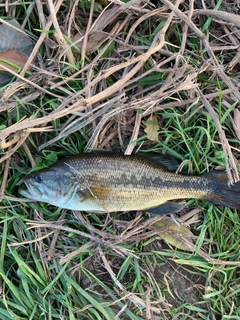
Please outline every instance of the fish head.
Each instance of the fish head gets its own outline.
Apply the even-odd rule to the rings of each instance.
[[[44,169],[34,173],[29,174],[17,184],[25,183],[26,189],[22,189],[19,191],[21,195],[31,200],[45,202],[57,206],[61,208],[69,208],[65,206],[71,199],[76,192],[78,186],[76,177],[69,171],[63,170],[59,168],[52,168],[48,169]]]

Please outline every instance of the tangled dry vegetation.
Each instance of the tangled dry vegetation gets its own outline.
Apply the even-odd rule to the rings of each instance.
[[[77,1],[72,3],[65,14],[63,1],[58,1],[54,7],[52,1],[48,1],[49,17],[44,15],[42,2],[36,1],[40,22],[44,31],[37,40],[30,56],[19,74],[12,72],[17,78],[1,95],[1,112],[6,111],[10,118],[21,98],[25,105],[29,105],[28,115],[22,112],[16,124],[9,120],[8,127],[1,131],[1,147],[5,150],[0,162],[6,161],[23,145],[27,149],[26,140],[32,132],[54,131],[54,138],[48,139],[38,145],[39,151],[79,130],[86,128],[87,148],[112,147],[119,140],[122,151],[130,154],[140,133],[141,119],[157,111],[163,110],[167,107],[180,108],[191,115],[191,106],[199,103],[199,108],[205,108],[216,124],[225,155],[227,167],[233,168],[234,179],[238,179],[238,175],[228,142],[217,116],[210,102],[219,97],[219,87],[202,85],[198,75],[211,74],[210,80],[222,81],[223,93],[223,104],[226,108],[240,98],[238,78],[239,54],[224,62],[224,52],[231,50],[238,50],[239,36],[237,31],[240,26],[239,17],[231,12],[215,11],[204,8],[200,3],[178,1],[174,4],[167,0],[161,2],[161,7],[156,9],[151,2],[132,1],[125,3],[114,1],[98,15],[93,13],[94,1],[89,13],[79,11]],[[55,110],[42,107],[37,113],[33,101],[44,95],[54,98]],[[210,16],[214,21],[211,40],[198,27]],[[201,50],[198,55],[187,45],[188,39],[196,38],[200,43]],[[141,80],[151,75],[159,75],[159,80],[152,86],[141,85]],[[151,39],[141,39],[142,25],[147,19]],[[173,24],[178,26],[182,39],[180,47],[176,36],[170,28]],[[240,136],[237,110],[233,124],[236,136]],[[54,38],[50,40],[48,30],[55,29]],[[31,64],[33,70],[30,76],[24,75]],[[39,55],[41,46],[45,48],[44,56]],[[79,83],[79,88],[71,87],[73,81]],[[17,7],[11,6],[8,12],[16,12]],[[95,52],[91,61],[85,56]],[[113,48],[111,56],[107,55],[109,48]],[[82,30],[76,22],[81,20]],[[218,38],[218,33],[224,34],[223,38]],[[76,40],[69,45],[70,38]],[[76,49],[81,47],[81,52]]]
[[[31,26],[33,49],[22,69],[18,72],[2,66],[14,76],[12,82],[6,85],[1,93],[0,110],[7,121],[0,132],[2,173],[1,200],[18,201],[15,195],[11,195],[5,191],[11,172],[11,162],[18,162],[23,149],[33,167],[36,153],[45,150],[59,151],[60,148],[69,150],[64,143],[69,137],[74,145],[78,145],[77,139],[79,131],[87,143],[73,150],[98,148],[115,149],[130,154],[140,148],[145,149],[152,148],[153,142],[146,139],[144,123],[156,113],[160,124],[159,130],[164,130],[164,117],[160,116],[169,109],[176,110],[185,116],[185,122],[197,115],[211,118],[216,127],[216,143],[221,143],[230,183],[238,180],[238,172],[235,158],[232,152],[238,148],[237,144],[230,144],[225,131],[224,122],[218,116],[219,97],[221,97],[221,106],[227,114],[232,135],[237,141],[240,137],[240,115],[237,106],[240,97],[239,72],[240,10],[238,1],[222,1],[220,10],[214,10],[211,1],[150,1],[132,0],[125,3],[119,0],[114,0],[107,4],[104,0],[101,5],[93,0],[89,2],[59,0],[54,3],[50,0],[45,2],[36,0],[29,10],[28,14],[22,22],[22,30],[31,22],[39,20],[39,26]],[[77,220],[88,229],[88,233],[63,226],[64,221],[64,213],[57,223],[35,222],[27,225],[35,229],[40,253],[46,245],[40,244],[43,239],[52,236],[49,255],[53,252],[63,265],[81,252],[97,245],[103,267],[99,268],[99,274],[106,270],[116,287],[116,291],[120,300],[130,301],[135,307],[140,308],[145,319],[161,319],[157,316],[165,310],[170,310],[175,303],[169,298],[166,302],[157,296],[154,303],[150,302],[150,288],[147,289],[145,299],[127,290],[116,277],[114,262],[102,250],[102,245],[117,255],[120,260],[129,255],[134,257],[134,252],[118,245],[138,243],[143,239],[148,240],[157,235],[160,231],[151,230],[150,225],[160,219],[155,218],[144,221],[138,217],[129,222],[116,220],[108,216],[102,229],[94,228],[85,216],[78,215]],[[56,244],[60,231],[75,232],[82,239],[86,238],[90,241],[77,249],[62,252]],[[8,16],[17,17],[18,3],[4,4]],[[148,270],[140,269],[154,287],[153,267]],[[228,264],[214,259],[199,249],[199,254],[210,263]],[[118,227],[118,235],[111,235],[106,231],[110,224]],[[190,220],[198,212],[193,210],[181,221]],[[204,292],[204,281],[200,280],[197,295]],[[41,255],[42,262],[48,275],[48,261]],[[74,276],[79,271],[77,263],[71,271]],[[193,243],[188,243],[190,251],[194,251]],[[191,281],[184,286],[194,286]],[[6,20],[1,19],[2,24],[7,24]],[[91,265],[86,258],[85,264]],[[42,220],[38,215],[34,218]],[[193,315],[198,318],[197,312]]]

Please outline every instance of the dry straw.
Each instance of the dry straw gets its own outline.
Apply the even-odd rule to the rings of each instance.
[[[55,120],[68,116],[67,124],[62,124],[55,132],[50,139],[38,147],[41,150],[83,128],[91,133],[88,140],[88,148],[103,146],[108,142],[99,143],[99,136],[103,140],[108,138],[102,136],[103,131],[107,133],[106,126],[112,129],[111,137],[117,136],[121,144],[121,131],[118,125],[109,126],[109,123],[126,122],[126,117],[137,109],[142,110],[142,114],[136,113],[131,115],[134,126],[130,134],[130,143],[125,151],[128,155],[134,150],[134,142],[138,138],[142,117],[170,106],[174,108],[188,106],[198,101],[201,108],[205,108],[215,123],[223,149],[230,183],[238,180],[238,173],[229,143],[219,121],[218,116],[210,103],[212,99],[219,95],[218,88],[207,94],[203,94],[197,80],[198,75],[205,71],[213,73],[215,77],[222,80],[226,89],[221,92],[223,101],[240,101],[239,85],[229,77],[223,65],[220,65],[211,44],[199,27],[198,17],[212,17],[219,23],[223,23],[226,28],[239,28],[239,17],[233,14],[214,10],[194,10],[194,1],[189,1],[188,7],[181,1],[171,2],[167,0],[162,0],[162,6],[158,9],[154,9],[152,4],[145,1],[133,0],[127,3],[119,1],[113,1],[111,8],[106,7],[97,18],[93,18],[93,0],[86,27],[86,31],[82,38],[82,67],[79,71],[75,71],[74,66],[78,59],[72,50],[74,45],[67,42],[58,18],[59,9],[63,4],[63,0],[57,1],[55,5],[48,0],[49,17],[45,17],[41,1],[36,1],[41,25],[45,31],[39,37],[27,62],[19,74],[9,70],[17,79],[1,94],[0,109],[9,113],[14,112],[17,103],[13,98],[14,94],[26,104],[34,103],[35,99],[42,95],[48,95],[57,99],[58,105],[54,111],[50,112],[45,110],[32,118],[23,116],[16,124],[9,121],[9,126],[0,132],[0,143],[3,150],[1,162],[8,161],[13,154],[22,146],[27,150],[26,142],[31,132],[41,132],[53,130]],[[137,36],[139,26],[148,18],[155,22],[165,21],[164,25],[156,34],[150,46],[135,46],[130,41],[130,36]],[[103,31],[112,24],[117,24],[117,28],[113,29],[108,35],[107,39],[91,62],[87,62],[85,56],[88,41],[93,38],[97,31]],[[206,54],[201,56],[202,62],[199,66],[191,66],[187,58],[190,53],[186,47],[186,41],[191,34],[195,34],[206,50]],[[138,89],[138,81],[153,71],[168,73],[167,79],[153,87]],[[37,66],[32,66],[33,70],[31,77],[26,77],[26,71],[39,54],[39,49],[42,44],[46,49],[46,57],[57,62],[54,68],[50,65],[41,63]],[[172,25],[177,23],[182,31],[182,44],[179,48],[170,44],[166,40]],[[72,2],[72,9],[69,13],[69,24],[66,22],[69,37],[75,28],[74,19],[77,14],[76,2]],[[116,45],[115,53],[103,63],[99,64],[103,53],[114,41]],[[68,63],[72,66],[67,77],[62,77],[60,72],[64,65],[63,63]],[[82,90],[74,91],[70,86],[71,81],[80,81],[84,86]],[[54,27],[56,43],[48,38],[47,31]],[[107,79],[112,76],[117,80],[113,83],[106,85]],[[152,67],[145,72],[144,66],[148,62]],[[93,68],[100,65],[100,70],[97,75]],[[180,98],[180,92],[184,92],[188,99]],[[9,165],[5,165],[5,178],[8,174]],[[24,89],[29,91],[28,98],[22,93]],[[6,184],[6,178],[1,187],[3,194]],[[234,58],[231,65],[231,69],[238,61]],[[124,32],[131,24],[131,28],[128,33]],[[131,98],[128,94],[131,84]],[[51,48],[57,48],[51,52]],[[226,44],[225,48],[231,47]]]

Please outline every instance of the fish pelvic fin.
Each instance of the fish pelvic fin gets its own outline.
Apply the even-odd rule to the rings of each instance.
[[[208,173],[204,174],[204,176],[212,180],[214,186],[213,190],[215,190],[205,199],[208,201],[213,204],[219,205],[231,208],[240,210],[240,181],[236,182],[235,184],[229,185],[228,177],[226,173],[227,172],[219,171],[213,171]]]

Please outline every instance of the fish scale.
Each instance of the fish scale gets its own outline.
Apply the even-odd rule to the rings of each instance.
[[[172,168],[171,159],[155,155],[149,159],[136,155],[128,156],[115,153],[88,153],[64,159],[50,167],[28,175],[21,182],[25,183],[27,189],[19,192],[24,196],[35,201],[42,201],[62,208],[94,212],[108,212],[142,210],[148,210],[155,208],[152,212],[165,213],[178,211],[183,207],[178,203],[167,202],[170,200],[193,198],[204,199],[213,203],[240,209],[240,200],[239,198],[240,184],[238,183],[233,186],[229,187],[226,174],[213,172],[198,176],[178,174],[168,171],[167,168]]]

